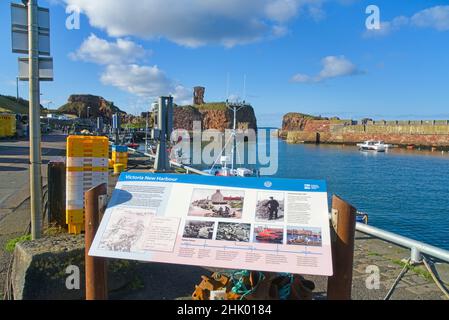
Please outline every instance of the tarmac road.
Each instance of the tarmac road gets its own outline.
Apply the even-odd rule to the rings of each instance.
[[[0,172],[1,176],[0,183],[0,221],[5,214],[4,210],[13,210],[25,200],[29,195],[29,142],[24,140],[0,140]],[[55,133],[56,134],[44,135],[42,138],[42,157],[43,161],[42,170],[44,184],[46,184],[47,165],[49,161],[65,155],[66,143],[66,135]]]
[[[30,222],[29,187],[29,142],[25,140],[0,140],[0,300],[2,297],[5,273],[11,255],[4,250],[5,245],[9,240],[23,235]],[[47,185],[47,166],[48,162],[65,155],[66,145],[66,136],[58,133],[42,136],[42,157],[43,163],[42,167],[43,185]]]

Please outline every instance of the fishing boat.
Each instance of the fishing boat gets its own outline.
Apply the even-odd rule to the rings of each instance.
[[[139,146],[139,144],[132,142],[128,143],[125,145],[130,148],[137,149]]]
[[[139,146],[139,144],[135,142],[133,138],[129,139],[125,142],[125,144],[126,146],[133,149],[137,149]]]
[[[247,168],[239,167],[235,169],[233,165],[229,166],[228,164],[233,161],[229,161],[229,157],[225,156],[220,156],[220,163],[215,164],[209,169],[202,171],[211,175],[218,176],[223,176],[246,177],[254,177],[258,176],[257,170],[252,170]]]
[[[230,103],[227,99],[226,104],[227,108],[233,111],[233,128],[230,136],[224,147],[221,152],[220,156],[216,160],[210,169],[204,170],[202,171],[215,176],[223,176],[246,177],[257,177],[260,175],[258,170],[254,169],[252,170],[247,168],[241,167],[237,167],[235,163],[237,161],[235,160],[237,153],[237,143],[236,138],[237,122],[236,115],[237,117],[237,112],[246,106],[245,102],[241,103]],[[232,143],[232,149],[230,158],[225,155],[227,146]]]
[[[173,148],[169,150],[170,158],[171,161],[181,164],[185,165],[189,165],[191,164],[191,160],[189,155],[183,152],[182,148],[177,147],[173,147]]]
[[[368,214],[364,212],[358,211],[357,210],[356,217],[356,222],[366,224],[368,224],[369,218]]]

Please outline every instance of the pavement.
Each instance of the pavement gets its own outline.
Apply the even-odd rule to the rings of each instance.
[[[355,244],[353,278],[352,298],[355,300],[383,300],[400,274],[403,268],[403,261],[410,257],[410,251],[401,247],[379,239],[357,232]],[[398,284],[390,299],[393,300],[449,300],[432,280],[430,275],[424,265],[420,264],[413,267],[405,274]],[[444,283],[447,291],[449,289],[449,264],[433,261],[436,273]],[[309,279],[315,282],[317,287],[315,291],[317,300],[326,296],[327,278],[306,276]],[[379,276],[379,287],[373,286],[374,273]]]
[[[8,266],[11,255],[4,250],[6,243],[10,240],[22,236],[26,231],[30,222],[29,183],[29,141],[25,140],[0,140],[0,249],[0,297],[3,292],[3,288],[5,276],[5,272]],[[57,132],[52,134],[42,136],[42,171],[43,185],[46,186],[47,182],[47,166],[48,162],[55,160],[65,155],[66,145],[66,136]]]
[[[409,251],[405,249],[381,240],[357,233],[354,257],[352,300],[384,300],[384,299],[404,267],[400,261],[409,257]],[[167,265],[152,263],[140,263],[136,273],[136,281],[138,287],[128,292],[114,293],[110,297],[114,299],[168,299],[189,300],[194,289],[201,281],[201,275],[209,276],[215,271],[226,273],[230,271],[188,266]],[[449,300],[432,280],[423,265],[416,265],[406,273],[396,287],[389,300]],[[311,280],[315,283],[314,300],[322,300],[327,298],[327,277],[304,275],[306,279]],[[449,290],[449,263],[436,263],[435,265],[438,277],[444,281],[446,289]],[[373,271],[378,271],[378,286],[371,286]]]

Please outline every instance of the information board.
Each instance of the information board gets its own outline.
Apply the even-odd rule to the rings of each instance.
[[[261,178],[218,177],[175,174],[123,173],[119,179],[89,253],[92,256],[210,267],[331,276],[333,272],[332,265],[328,201],[325,181],[319,181]]]

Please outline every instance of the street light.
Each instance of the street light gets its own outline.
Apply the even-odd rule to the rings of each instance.
[[[16,97],[18,103],[19,97],[19,77],[16,77]]]

